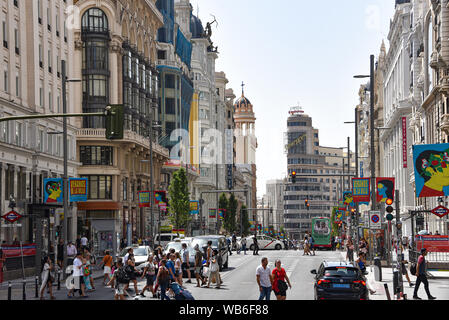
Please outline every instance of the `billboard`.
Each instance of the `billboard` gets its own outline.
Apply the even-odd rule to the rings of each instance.
[[[345,191],[343,194],[343,205],[346,206],[354,207],[355,205],[353,195],[351,191]]]
[[[150,192],[148,191],[139,191],[138,194],[139,208],[150,207]]]
[[[199,214],[199,201],[197,200],[191,200],[190,203],[190,214],[192,215]]]
[[[62,204],[63,202],[63,182],[62,178],[47,178],[45,179],[44,180],[44,203],[48,204],[52,203],[53,204],[59,203]]]
[[[212,219],[216,218],[216,210],[215,208],[211,208],[210,210],[209,208],[209,218]]]
[[[320,247],[326,247],[331,245],[331,238],[330,240],[331,234],[330,219],[328,218],[313,218],[312,221],[312,236],[314,240],[314,245]]]
[[[449,196],[449,144],[436,144],[432,145],[413,145],[413,156],[415,175],[416,197],[420,198],[446,196]]]
[[[419,235],[415,236],[415,241],[417,248],[418,253],[422,248],[426,248],[428,252],[449,252],[449,237],[447,236],[433,235]]]
[[[395,178],[376,178],[376,198],[377,202],[385,203],[387,199],[389,199],[394,200],[395,188]]]
[[[88,179],[86,178],[70,178],[69,181],[69,201],[72,202],[86,202],[88,197],[87,198],[88,186]]]
[[[352,188],[353,202],[356,203],[369,203],[370,201],[370,179],[368,178],[352,178]]]

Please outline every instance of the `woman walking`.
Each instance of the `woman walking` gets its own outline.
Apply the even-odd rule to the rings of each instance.
[[[53,296],[52,289],[52,283],[54,280],[51,274],[51,271],[55,269],[54,268],[50,259],[47,255],[44,259],[44,264],[42,269],[41,276],[42,284],[40,290],[40,300],[44,300],[44,293],[46,286],[49,290],[50,294],[50,298],[55,301],[55,297]]]
[[[166,294],[167,289],[169,284],[169,272],[167,268],[166,267],[167,260],[163,259],[162,258],[161,263],[157,276],[157,283],[159,284],[161,291],[161,300],[170,300],[170,299]]]
[[[175,273],[176,283],[177,281],[179,285],[182,286],[183,282],[182,277],[183,276],[182,269],[182,264],[181,257],[179,252],[176,252],[175,255],[176,258],[175,263]]]
[[[277,300],[286,300],[286,292],[288,288],[292,288],[291,284],[284,268],[282,268],[282,265],[280,260],[276,260],[275,263],[275,268],[272,273],[273,283],[273,284],[272,288],[276,296]],[[287,284],[288,282],[288,286],[287,288]]]
[[[346,246],[347,248],[347,254],[346,259],[350,261],[350,262],[354,262],[354,246],[352,240],[349,238],[348,238]]]
[[[218,252],[217,250],[213,250],[213,255],[211,259],[210,268],[210,274],[207,286],[205,287],[208,288],[210,287],[211,280],[215,278],[216,284],[217,284],[216,288],[219,289],[222,282],[221,281],[220,272],[219,274],[218,256]]]
[[[135,296],[136,298],[139,293],[138,294],[137,279],[137,273],[138,273],[135,267],[134,256],[134,254],[130,254],[127,262],[128,264],[125,270],[127,273],[131,282],[134,284]],[[128,284],[125,289],[126,290],[128,289],[129,285],[130,284]]]
[[[145,276],[146,280],[146,284],[145,286],[142,290],[140,294],[143,298],[144,297],[146,296],[144,294],[147,289],[153,294],[153,298],[157,297],[153,288],[154,280],[155,280],[156,270],[155,262],[152,255],[151,254],[148,258],[147,263],[145,267],[141,278],[143,279]]]

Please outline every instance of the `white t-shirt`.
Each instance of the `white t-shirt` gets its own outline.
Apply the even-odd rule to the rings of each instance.
[[[260,277],[260,285],[263,287],[267,288],[272,286],[270,278],[271,272],[270,268],[267,266],[264,270],[263,266],[259,266],[256,270],[256,276],[259,275]]]
[[[77,258],[76,257],[73,263],[73,276],[82,276],[82,268],[80,268],[82,265],[83,264],[81,260]]]
[[[86,237],[82,237],[80,241],[82,246],[87,246],[88,242],[88,239]]]
[[[124,257],[123,261],[123,265],[126,266],[127,266],[127,262],[129,257],[129,253],[127,253]]]

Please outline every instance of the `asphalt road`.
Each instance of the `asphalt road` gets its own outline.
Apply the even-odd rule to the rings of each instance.
[[[223,283],[220,289],[216,289],[215,285],[211,284],[211,288],[197,288],[195,277],[192,278],[192,284],[185,283],[186,279],[184,281],[184,285],[192,294],[196,300],[257,300],[259,296],[259,292],[255,274],[255,270],[260,264],[262,257],[267,257],[269,261],[269,267],[273,269],[275,260],[280,259],[285,270],[292,284],[292,289],[287,291],[287,300],[313,300],[313,290],[314,278],[310,270],[317,269],[323,260],[332,261],[338,261],[342,260],[341,252],[317,251],[315,256],[303,256],[301,251],[288,250],[274,251],[269,251],[259,251],[259,256],[253,256],[252,252],[248,251],[246,256],[242,253],[239,255],[234,252],[229,261],[229,268],[221,273]],[[114,290],[109,287],[104,287],[101,279],[95,281],[96,290],[88,293],[89,297],[84,299],[77,296],[70,299],[75,300],[112,300],[114,297]],[[59,292],[54,287],[54,294],[57,300],[67,300],[67,290],[62,286]],[[13,300],[21,300],[22,294],[20,288],[13,290]],[[136,300],[153,300],[151,293],[147,292],[145,298],[138,296]],[[130,295],[129,299],[135,299],[134,294],[133,286],[131,283],[130,288]],[[34,300],[34,291],[27,293],[27,300]],[[2,290],[0,293],[0,300],[6,300],[6,291]],[[138,289],[141,290],[145,284],[144,280],[139,282]],[[276,299],[273,292],[270,299]],[[45,293],[46,299],[50,298],[48,293]]]

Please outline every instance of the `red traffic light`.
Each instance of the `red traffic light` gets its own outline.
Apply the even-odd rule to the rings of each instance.
[[[392,205],[393,204],[393,200],[391,199],[387,199],[386,202],[387,205]]]
[[[296,176],[296,171],[293,171],[292,174],[294,176]]]

